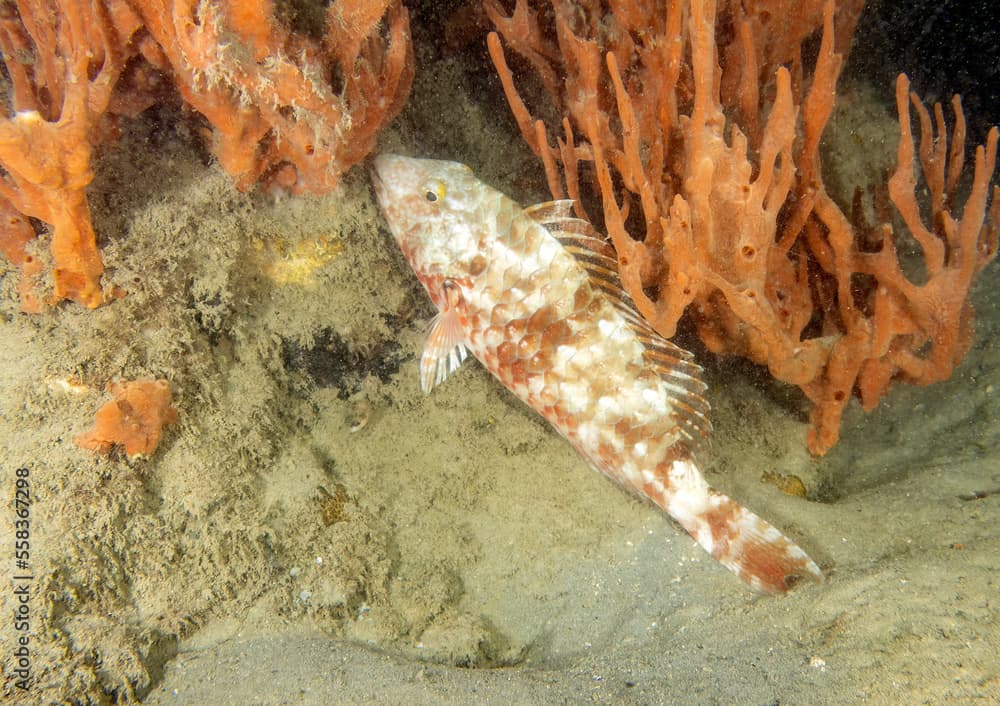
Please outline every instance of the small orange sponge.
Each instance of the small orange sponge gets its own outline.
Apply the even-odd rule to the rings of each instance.
[[[178,415],[172,404],[172,393],[166,380],[139,380],[112,384],[110,390],[115,399],[104,404],[96,413],[94,429],[73,439],[78,446],[102,454],[109,453],[115,445],[123,447],[127,455],[150,454],[158,445],[164,425],[177,423]]]

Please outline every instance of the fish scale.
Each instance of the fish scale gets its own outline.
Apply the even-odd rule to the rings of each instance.
[[[821,570],[791,539],[748,509],[706,484],[694,457],[711,428],[700,370],[687,352],[657,335],[641,318],[617,278],[614,251],[586,222],[571,216],[572,201],[549,202],[526,208],[477,179],[464,164],[383,154],[375,159],[373,179],[383,215],[413,270],[438,308],[420,363],[420,381],[425,393],[445,380],[471,353],[505,386],[547,419],[595,468],[635,495],[648,499],[666,511],[713,556],[759,592],[782,593],[799,577],[822,579]]]

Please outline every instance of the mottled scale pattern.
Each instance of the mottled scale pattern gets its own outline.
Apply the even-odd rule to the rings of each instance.
[[[458,163],[384,155],[375,160],[374,182],[384,216],[409,263],[440,310],[423,356],[425,389],[443,380],[471,352],[498,380],[546,418],[594,467],[630,491],[662,507],[717,559],[758,590],[782,593],[796,577],[822,578],[820,570],[798,546],[771,525],[735,501],[706,485],[694,457],[711,428],[699,368],[688,353],[657,335],[640,317],[617,280],[614,250],[586,223],[573,217],[569,200],[524,207],[475,178],[468,168]]]

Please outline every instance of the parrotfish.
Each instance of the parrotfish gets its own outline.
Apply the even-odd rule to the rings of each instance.
[[[782,532],[734,500],[708,486],[695,459],[711,429],[701,370],[688,352],[657,334],[642,318],[619,282],[614,249],[587,221],[572,216],[573,201],[561,200],[525,207],[479,180],[461,163],[382,154],[374,160],[373,181],[384,218],[409,264],[437,307],[419,365],[420,384],[425,393],[443,382],[471,353],[506,387],[540,414],[594,467],[627,490],[662,507],[709,553],[759,592],[783,593],[799,578],[822,579],[822,572],[806,553]]]

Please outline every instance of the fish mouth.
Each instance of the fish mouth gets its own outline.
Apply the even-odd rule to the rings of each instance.
[[[409,173],[404,169],[409,159],[392,153],[381,153],[374,157],[370,171],[371,179],[380,205],[384,211],[400,198],[406,195],[406,188],[401,188],[399,178],[401,171],[405,176]]]

